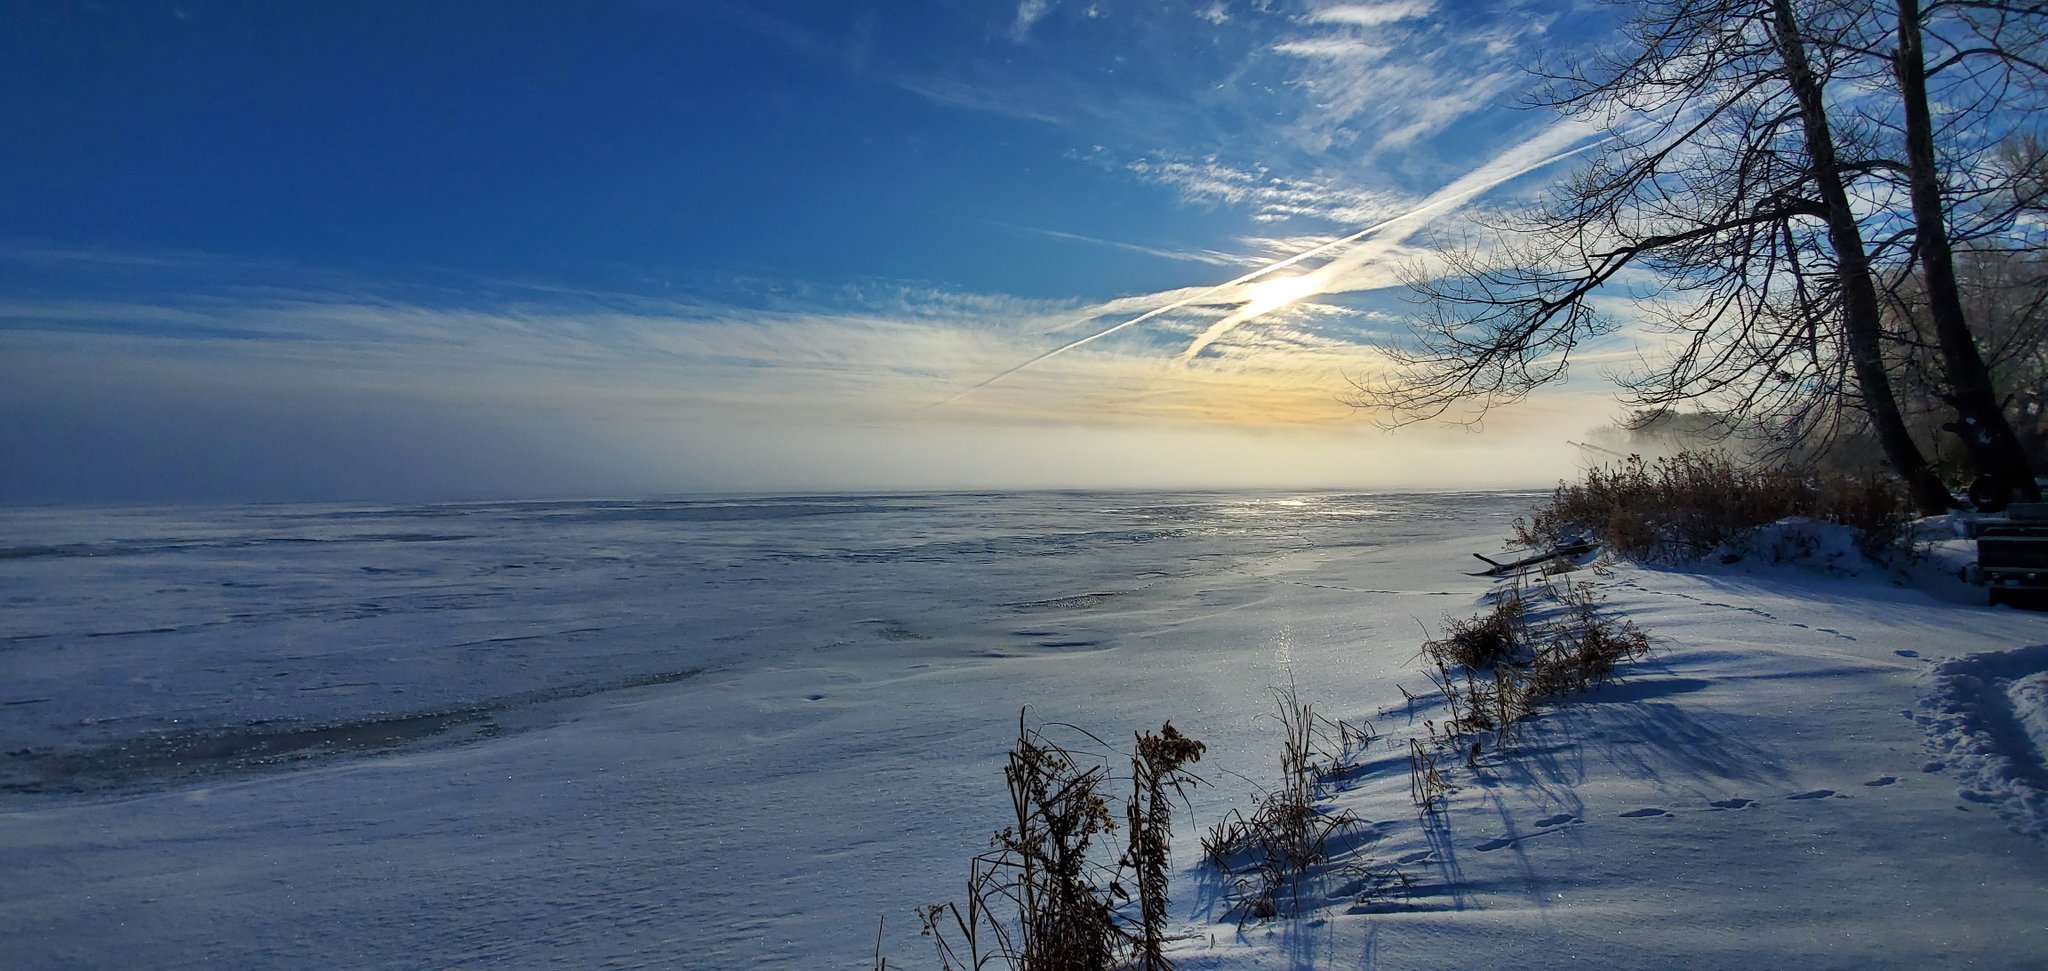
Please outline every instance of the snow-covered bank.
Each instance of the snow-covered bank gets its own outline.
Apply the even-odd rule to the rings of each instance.
[[[0,616],[0,730],[12,775],[47,787],[0,796],[0,931],[11,967],[288,967],[555,966],[865,968],[882,916],[892,966],[932,966],[911,909],[959,893],[967,862],[1005,817],[1000,765],[1021,705],[1116,740],[1168,720],[1209,744],[1193,814],[1206,827],[1268,776],[1277,755],[1267,688],[1294,680],[1324,714],[1375,721],[1383,763],[1338,797],[1380,834],[1364,852],[1408,872],[1411,896],[1360,905],[1336,872],[1304,918],[1234,927],[1218,882],[1194,865],[1194,830],[1178,831],[1177,955],[1185,967],[2029,967],[2048,951],[2048,854],[2000,793],[1934,747],[1926,718],[1941,661],[2048,642],[2048,618],[1895,585],[1879,573],[1756,563],[1579,574],[1661,641],[1659,654],[1614,685],[1530,722],[1515,753],[1450,773],[1461,784],[1440,824],[1425,825],[1408,799],[1404,741],[1431,712],[1404,708],[1400,688],[1422,691],[1415,646],[1444,614],[1477,611],[1488,582],[1467,577],[1529,497],[1196,497],[1059,495],[377,511],[254,510],[227,522],[101,524],[14,517],[21,545],[91,552],[0,557],[10,609]],[[63,751],[200,728],[249,732],[276,718],[298,728],[478,708],[489,717],[410,745],[95,789],[28,766]],[[2016,666],[1963,672],[2002,689],[2022,727],[2036,691]],[[703,673],[660,684],[634,680],[693,668]],[[128,533],[176,542],[116,544]]]
[[[1215,934],[1196,926],[1178,956],[1184,967],[1726,967],[2042,967],[2048,956],[2048,848],[2042,843],[2042,671],[2047,667],[2048,616],[1958,602],[1943,584],[1932,594],[1843,562],[1824,542],[1804,565],[1735,564],[1658,569],[1624,564],[1589,580],[1662,642],[1659,655],[1614,684],[1531,720],[1512,749],[1450,772],[1462,787],[1435,820],[1413,810],[1402,768],[1345,792],[1336,803],[1377,823],[1376,857],[1399,862],[1414,883],[1412,894],[1362,904],[1344,894],[1343,877],[1324,881],[1327,899],[1305,919]],[[1391,735],[1419,732],[1417,720],[1397,711],[1380,723]]]

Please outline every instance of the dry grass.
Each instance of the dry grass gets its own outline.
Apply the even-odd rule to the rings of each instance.
[[[1597,534],[1611,552],[1641,560],[1694,558],[1739,541],[1757,527],[1796,515],[1856,527],[1866,536],[1866,550],[1875,551],[1895,541],[1912,512],[1904,490],[1895,479],[1881,474],[1813,473],[1782,466],[1746,466],[1719,452],[1689,452],[1651,462],[1635,455],[1614,466],[1589,470],[1581,481],[1560,483],[1548,501],[1514,525],[1518,542],[1533,546],[1549,545],[1583,533]]]
[[[1244,919],[1267,919],[1297,912],[1302,877],[1330,861],[1329,840],[1360,821],[1347,811],[1318,809],[1331,780],[1338,778],[1374,739],[1370,728],[1321,717],[1292,685],[1274,691],[1277,719],[1282,733],[1281,782],[1277,788],[1259,791],[1249,816],[1235,809],[1202,840],[1207,862],[1235,878],[1232,908]]]
[[[1424,811],[1435,811],[1455,788],[1438,766],[1438,753],[1448,748],[1464,752],[1469,766],[1484,751],[1484,736],[1492,735],[1495,750],[1507,750],[1515,740],[1516,725],[1544,704],[1556,702],[1611,680],[1624,664],[1647,656],[1653,648],[1648,635],[1632,622],[1604,615],[1592,586],[1566,583],[1562,588],[1547,587],[1544,597],[1553,603],[1550,620],[1532,621],[1529,596],[1518,590],[1503,595],[1491,612],[1467,620],[1447,619],[1447,636],[1424,643],[1423,655],[1432,664],[1427,673],[1445,704],[1444,721],[1426,720],[1429,741],[1410,740],[1411,797]]]
[[[1620,665],[1648,656],[1652,649],[1650,638],[1633,621],[1613,619],[1598,612],[1598,599],[1589,585],[1568,586],[1559,598],[1566,615],[1546,628],[1546,643],[1539,648],[1527,679],[1527,697],[1538,701],[1556,699],[1588,690],[1610,680]]]
[[[1498,599],[1492,611],[1467,619],[1445,617],[1445,636],[1426,642],[1423,647],[1424,654],[1440,667],[1460,666],[1474,670],[1486,670],[1524,658],[1527,647],[1524,637],[1526,605],[1518,594],[1512,592]]]
[[[1411,777],[1411,799],[1426,812],[1433,812],[1441,808],[1451,792],[1456,788],[1442,773],[1437,764],[1437,748],[1424,744],[1420,739],[1410,737],[1409,741]]]

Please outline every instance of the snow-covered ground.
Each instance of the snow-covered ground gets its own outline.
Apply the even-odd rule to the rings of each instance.
[[[1429,712],[1404,708],[1425,626],[1479,609],[1489,582],[1466,577],[1531,497],[1037,494],[484,505],[403,509],[271,507],[208,511],[11,511],[0,516],[0,867],[0,940],[15,967],[869,966],[880,917],[892,966],[934,966],[911,909],[959,894],[967,863],[1006,812],[999,770],[1021,706],[1115,740],[1166,720],[1210,744],[1192,814],[1206,827],[1274,771],[1270,687],[1292,681],[1329,716],[1371,719],[1387,739],[1338,803],[1373,822],[1360,858],[1400,867],[1414,884],[1409,896],[1359,902],[1340,869],[1314,882],[1300,918],[1238,927],[1180,827],[1176,956],[1185,967],[2029,966],[2048,954],[2048,853],[2040,836],[2046,650],[2044,616],[1972,605],[1957,585],[1900,586],[1876,571],[1762,564],[1582,573],[1662,645],[1621,683],[1530,722],[1515,750],[1450,772],[1460,788],[1433,821],[1409,804],[1405,744]]]
[[[1438,818],[1415,812],[1399,768],[1340,795],[1333,802],[1373,822],[1378,841],[1366,855],[1395,863],[1414,883],[1410,894],[1363,902],[1346,896],[1344,871],[1311,882],[1325,891],[1304,919],[1187,941],[1182,967],[1709,967],[1888,968],[2048,966],[2048,853],[2044,843],[2048,698],[2048,616],[1981,606],[1982,593],[1945,575],[1963,545],[1949,542],[1918,568],[1897,576],[1861,564],[1839,530],[1797,525],[1770,530],[1745,562],[1662,569],[1623,564],[1582,579],[1607,594],[1609,608],[1640,623],[1661,641],[1659,654],[1615,683],[1527,722],[1509,750],[1448,771],[1460,788]],[[1416,732],[1414,719],[1397,709],[1379,723],[1390,736]]]

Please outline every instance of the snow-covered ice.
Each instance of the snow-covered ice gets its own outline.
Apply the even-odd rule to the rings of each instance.
[[[1408,897],[1360,902],[1333,870],[1298,919],[1237,927],[1181,825],[1175,951],[1184,967],[2027,966],[2048,955],[2048,855],[2040,834],[2044,617],[1966,602],[1966,588],[1902,584],[1882,571],[1761,562],[1581,573],[1661,642],[1659,654],[1618,683],[1529,722],[1515,750],[1451,772],[1460,787],[1436,820],[1408,803],[1405,738],[1422,731],[1416,645],[1444,614],[1475,612],[1489,583],[1465,576],[1531,496],[1058,494],[480,504],[400,509],[286,506],[209,510],[16,510],[1,514],[0,593],[0,939],[16,967],[869,966],[879,917],[893,967],[933,965],[911,909],[958,895],[966,866],[1006,811],[999,769],[1021,706],[1115,740],[1166,720],[1210,744],[1192,814],[1207,826],[1273,770],[1269,687],[1294,682],[1327,715],[1373,720],[1388,747],[1336,800],[1373,823],[1361,852],[1410,876]]]

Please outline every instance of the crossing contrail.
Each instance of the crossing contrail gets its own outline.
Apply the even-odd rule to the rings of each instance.
[[[1111,326],[1105,329],[1054,348],[994,375],[937,404],[946,405],[1053,357],[1158,316],[1202,301],[1213,294],[1256,279],[1332,249],[1356,241],[1396,220],[1388,220],[1347,237],[1323,244],[1275,263],[1264,266],[1226,282],[1218,284]]]
[[[930,407],[938,407],[952,404],[973,393],[1059,355],[1161,315],[1203,301],[1220,292],[1239,286],[1338,248],[1345,247],[1392,226],[1430,214],[1520,176],[1583,153],[1628,134],[1620,131],[1573,149],[1548,156],[1503,174],[1484,174],[1484,166],[1447,186],[1415,208],[1345,236],[1251,271],[1083,337],[1065,343],[1000,372]],[[1214,328],[1204,334],[1202,346],[1223,335]]]

